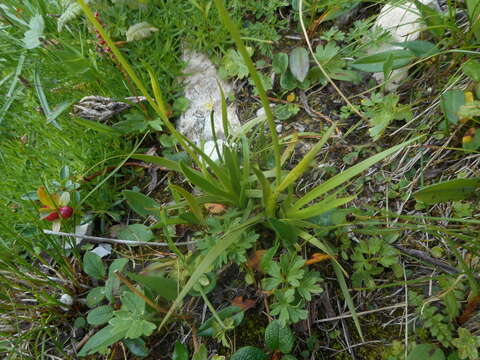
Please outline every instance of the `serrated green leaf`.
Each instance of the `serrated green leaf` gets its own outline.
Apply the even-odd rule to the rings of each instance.
[[[293,333],[288,326],[283,326],[278,320],[274,320],[269,324],[265,330],[265,343],[270,350],[274,351],[278,350],[285,354],[289,353],[292,351],[294,343],[294,337]]]
[[[84,254],[83,261],[83,269],[86,274],[98,280],[102,280],[105,276],[105,267],[100,257],[92,252],[88,251]]]

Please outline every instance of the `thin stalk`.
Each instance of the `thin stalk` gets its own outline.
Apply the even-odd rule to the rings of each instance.
[[[245,63],[249,70],[250,75],[258,91],[260,99],[265,110],[265,113],[272,140],[275,160],[276,181],[281,182],[281,151],[278,136],[276,132],[274,118],[266,92],[262,84],[259,76],[251,59],[243,42],[238,28],[231,19],[228,14],[222,0],[214,0],[221,20],[230,33]]]

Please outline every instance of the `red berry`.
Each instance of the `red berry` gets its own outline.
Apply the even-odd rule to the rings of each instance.
[[[64,206],[59,209],[60,215],[61,215],[63,219],[67,219],[71,217],[73,213],[73,208],[69,206]]]
[[[59,216],[57,212],[55,211],[51,213],[46,217],[44,219],[48,221],[52,221],[52,222],[59,218]]]

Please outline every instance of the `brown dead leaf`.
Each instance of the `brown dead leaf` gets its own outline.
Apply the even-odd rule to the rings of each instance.
[[[275,350],[275,351],[272,355],[271,360],[280,360],[283,356],[283,355],[279,350]]]
[[[249,309],[254,307],[256,303],[256,301],[252,299],[245,299],[241,296],[236,296],[231,302],[232,305],[235,306],[239,307],[245,311]]]
[[[306,261],[306,265],[310,265],[313,264],[330,259],[331,257],[331,256],[326,254],[320,253],[316,253],[312,254],[311,258]]]
[[[222,204],[212,203],[205,203],[204,206],[207,211],[211,214],[218,215],[216,214],[220,214],[226,211],[226,206]]]
[[[247,266],[251,269],[255,271],[261,271],[260,264],[262,258],[266,252],[268,250],[257,250],[251,254],[247,262]]]

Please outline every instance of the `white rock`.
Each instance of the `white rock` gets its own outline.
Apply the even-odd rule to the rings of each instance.
[[[64,294],[60,297],[59,301],[63,304],[69,306],[71,306],[73,303],[73,298],[68,294]]]
[[[205,55],[188,50],[183,52],[182,59],[188,64],[184,70],[185,77],[184,80],[184,95],[190,102],[189,107],[177,122],[177,129],[183,134],[198,145],[209,140],[213,140],[210,118],[211,111],[214,110],[214,122],[215,130],[218,139],[225,139],[223,127],[221,105],[221,94],[219,88],[219,83],[227,97],[232,90],[232,86],[228,81],[221,80],[214,65]],[[228,117],[230,128],[233,132],[240,127],[240,123],[236,111],[234,104],[230,104],[227,108]]]
[[[219,159],[217,149],[216,151],[215,142],[216,141],[210,140],[203,145],[203,150],[206,155],[210,157],[213,161],[217,161]],[[224,141],[218,138],[217,143],[218,149],[222,154],[223,144],[224,146]]]
[[[101,258],[106,257],[104,256],[110,255],[112,250],[112,246],[110,244],[106,243],[101,243],[103,244],[100,244],[92,250],[90,251],[92,252],[99,256]]]
[[[413,1],[406,1],[402,3],[394,5],[385,5],[382,9],[376,21],[375,26],[389,31],[392,37],[392,42],[397,42],[412,41],[418,39],[420,30],[422,26],[421,17],[416,5]],[[393,70],[384,88],[390,92],[395,91],[408,76],[408,69],[404,68]],[[371,54],[393,50],[402,49],[401,47],[389,44],[384,45],[368,52]],[[427,6],[438,7],[436,0],[420,0],[420,2]],[[384,81],[384,73],[374,73],[374,77],[379,84]]]

